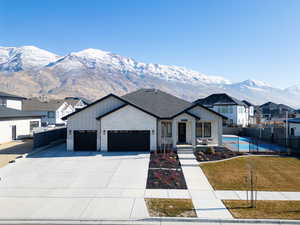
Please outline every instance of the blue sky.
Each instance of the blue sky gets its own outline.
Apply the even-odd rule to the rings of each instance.
[[[0,46],[10,46],[33,45],[61,55],[74,51],[78,51],[87,48],[96,48],[109,51],[134,58],[139,61],[184,66],[209,75],[221,75],[233,81],[241,81],[249,78],[265,81],[278,87],[286,87],[300,82],[300,69],[299,65],[300,53],[300,1],[296,0],[190,0],[185,1],[179,0],[94,0],[64,0],[34,1],[30,0],[22,1],[0,0]]]

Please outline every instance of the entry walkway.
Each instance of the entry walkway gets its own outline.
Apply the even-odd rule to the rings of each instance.
[[[205,175],[199,166],[199,164],[196,160],[194,154],[190,153],[180,153],[178,154],[182,168],[189,192],[193,202],[198,218],[208,218],[217,219],[215,218],[224,219],[231,219],[233,218],[231,214],[224,205],[221,200],[217,198],[212,187],[208,181]]]

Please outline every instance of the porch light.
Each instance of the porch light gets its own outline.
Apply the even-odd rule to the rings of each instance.
[[[106,131],[104,129],[103,131],[103,135],[105,135]]]
[[[72,130],[69,130],[69,135],[72,135]]]
[[[155,133],[155,130],[153,128],[152,130],[152,135],[156,134]]]

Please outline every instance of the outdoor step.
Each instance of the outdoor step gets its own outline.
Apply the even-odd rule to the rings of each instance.
[[[180,154],[193,154],[194,151],[192,150],[177,150],[177,153]]]

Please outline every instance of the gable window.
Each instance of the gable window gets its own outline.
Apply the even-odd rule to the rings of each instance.
[[[206,138],[212,137],[211,136],[211,123],[209,122],[197,122],[196,125],[196,137],[201,138],[205,137]]]
[[[162,137],[172,137],[172,123],[170,122],[161,122],[162,132]]]

